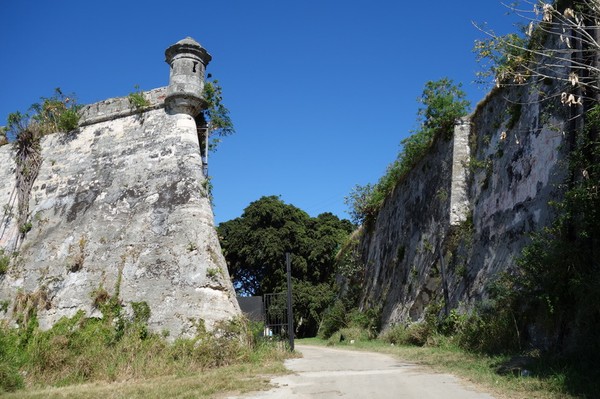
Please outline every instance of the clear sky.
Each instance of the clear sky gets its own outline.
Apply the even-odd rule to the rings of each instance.
[[[214,57],[207,70],[220,81],[237,133],[225,139],[209,160],[214,189],[216,223],[239,217],[248,204],[265,195],[276,195],[314,216],[328,211],[347,218],[344,200],[355,184],[375,183],[398,153],[400,141],[414,129],[419,96],[426,81],[448,77],[460,83],[474,105],[487,91],[472,82],[478,69],[472,49],[475,39],[484,37],[470,22],[486,22],[500,32],[512,31],[511,20],[499,0],[422,1],[344,0],[271,0],[164,1],[0,0],[0,126],[11,111],[24,111],[42,96],[51,96],[55,87],[75,93],[81,104],[129,94],[137,84],[143,91],[167,85],[169,69],[163,58],[166,47],[189,35],[201,43]]]

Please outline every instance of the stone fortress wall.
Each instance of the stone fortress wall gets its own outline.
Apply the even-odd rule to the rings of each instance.
[[[102,317],[94,298],[102,290],[119,297],[126,313],[132,314],[131,302],[147,302],[151,311],[149,329],[156,332],[168,331],[171,338],[193,335],[201,319],[210,330],[216,323],[237,317],[240,312],[217,237],[202,161],[195,117],[201,109],[204,71],[211,56],[190,37],[168,48],[166,54],[171,71],[169,86],[143,93],[149,104],[141,109],[134,107],[127,97],[111,99],[87,106],[83,109],[79,130],[42,137],[41,147],[42,165],[30,194],[29,206],[31,230],[23,235],[17,225],[14,152],[10,145],[0,146],[0,204],[4,210],[0,232],[0,248],[14,256],[7,272],[0,277],[0,300],[7,305],[0,317],[11,321],[24,306],[35,306],[41,328],[49,328],[63,316],[70,317],[80,310],[93,317]]]
[[[383,305],[382,319],[384,328],[395,324],[421,320],[428,305],[443,300],[444,287],[448,288],[449,308],[467,310],[486,297],[489,286],[501,273],[515,266],[515,259],[530,240],[530,233],[550,224],[553,218],[553,209],[548,203],[561,197],[560,184],[564,181],[566,170],[565,137],[563,133],[564,111],[541,107],[538,90],[525,87],[493,89],[471,115],[457,123],[452,140],[438,139],[428,153],[399,184],[385,203],[373,225],[365,229],[359,245],[365,269],[365,281],[361,301],[362,308]]]

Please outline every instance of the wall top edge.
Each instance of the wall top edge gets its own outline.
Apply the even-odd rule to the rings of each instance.
[[[101,122],[128,116],[164,107],[164,101],[167,91],[167,87],[162,87],[147,91],[141,93],[148,102],[148,105],[141,108],[136,108],[130,101],[128,96],[122,97],[110,98],[93,104],[85,105],[80,112],[80,126],[86,126]]]

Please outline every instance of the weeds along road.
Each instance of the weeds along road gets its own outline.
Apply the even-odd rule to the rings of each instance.
[[[461,383],[457,378],[450,375],[428,372],[416,365],[402,362],[389,355],[368,352],[344,350],[313,346],[298,345],[296,349],[303,354],[303,358],[286,360],[285,366],[294,373],[271,380],[276,387],[268,391],[246,394],[234,398],[255,399],[315,398],[323,399],[336,398],[376,398],[381,399],[390,398],[423,399],[432,398],[455,399],[494,399],[491,395],[474,391]]]

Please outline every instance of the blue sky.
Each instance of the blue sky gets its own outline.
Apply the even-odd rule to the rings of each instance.
[[[138,84],[143,91],[168,84],[168,67],[164,60],[164,49],[188,35],[198,40],[214,57],[207,70],[220,81],[237,133],[225,139],[210,159],[210,174],[213,178],[216,223],[240,216],[246,206],[264,195],[276,195],[313,215],[328,211],[347,218],[344,198],[356,184],[375,183],[397,155],[400,141],[414,129],[419,96],[426,81],[448,77],[460,83],[474,105],[487,91],[472,82],[478,69],[472,49],[475,39],[484,37],[470,22],[486,22],[500,32],[512,31],[511,18],[498,0],[424,1],[420,2],[344,0],[275,0],[165,1],[54,1],[0,0],[0,55],[0,126],[11,111],[25,110],[42,96],[51,96],[55,87],[76,95],[80,103],[90,103],[131,93]]]

